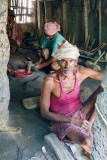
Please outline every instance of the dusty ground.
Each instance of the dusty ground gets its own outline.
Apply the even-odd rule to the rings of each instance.
[[[40,84],[44,76],[44,74],[43,73],[39,73],[37,74],[33,74],[33,76],[28,78],[29,79],[23,78],[25,79],[18,79],[11,76],[9,76],[10,82],[10,91],[11,97],[9,107],[9,126],[12,127],[17,127],[21,128],[21,133],[12,131],[8,132],[0,132],[0,160],[27,160],[34,156],[36,157],[36,160],[45,160],[45,158],[42,152],[42,146],[46,146],[48,152],[51,156],[53,160],[55,160],[55,158],[53,154],[50,150],[46,145],[44,141],[44,135],[45,135],[51,132],[48,128],[49,126],[49,122],[41,118],[39,108],[37,109],[29,110],[25,109],[22,103],[23,98],[31,97],[33,96],[40,95]],[[39,77],[37,81],[32,81],[31,86],[29,84],[30,80],[34,79],[38,74],[40,75],[41,79]],[[29,81],[28,83],[26,82]]]

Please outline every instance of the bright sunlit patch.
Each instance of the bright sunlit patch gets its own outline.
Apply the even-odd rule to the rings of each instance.
[[[16,16],[15,18],[17,23],[30,23],[31,21],[32,6],[32,1],[30,0],[19,0],[16,5],[16,0],[12,0],[11,3],[11,9],[15,11],[14,12]]]

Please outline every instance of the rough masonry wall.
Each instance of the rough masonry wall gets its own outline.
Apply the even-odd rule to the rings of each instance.
[[[96,114],[96,118],[94,124],[94,144],[92,152],[91,160],[106,160],[107,158],[107,70],[104,75],[103,79],[101,83],[102,88],[103,86],[104,91],[98,95],[96,103],[96,109],[97,113]]]
[[[9,43],[8,38],[6,32],[7,16],[8,0],[0,0],[0,125],[1,127],[4,123],[5,121],[6,123],[9,117],[8,108],[10,96],[9,89],[9,83],[7,75],[7,65],[9,58]]]

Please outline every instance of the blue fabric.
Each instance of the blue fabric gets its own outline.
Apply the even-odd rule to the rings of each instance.
[[[59,44],[64,40],[66,39],[60,34],[58,32],[55,37],[51,40],[50,40],[45,36],[42,44],[42,48],[46,48],[51,50],[51,55],[53,58],[54,54],[54,53],[57,49],[58,51],[58,44]]]

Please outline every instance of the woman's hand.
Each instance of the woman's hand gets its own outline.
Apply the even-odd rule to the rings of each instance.
[[[81,126],[84,131],[88,131],[90,127],[90,122],[86,120],[84,120],[82,124],[82,126]]]
[[[81,127],[82,130],[87,131],[90,129],[90,122],[86,120],[78,119],[80,118],[71,117],[69,118],[71,118],[70,121],[70,122],[79,127]]]
[[[71,118],[71,123],[73,123],[73,124],[78,126],[81,127],[83,123],[83,120],[78,118],[72,117]]]

